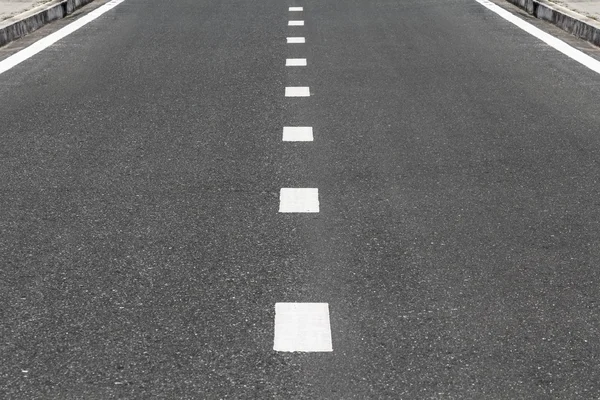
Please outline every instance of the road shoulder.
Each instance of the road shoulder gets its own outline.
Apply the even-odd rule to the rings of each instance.
[[[553,24],[565,31],[577,37],[592,43],[597,46],[600,46],[600,22],[587,16],[555,3],[543,0],[506,0],[526,11],[535,17]]]
[[[76,10],[95,0],[55,0],[34,8],[30,10],[0,22],[0,46],[3,46],[13,41],[23,37],[37,30],[43,26],[53,21],[61,19],[71,14]]]

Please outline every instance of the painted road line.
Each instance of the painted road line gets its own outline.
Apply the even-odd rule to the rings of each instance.
[[[0,74],[5,72],[40,52],[99,17],[126,0],[113,0],[109,2],[71,23],[20,51],[14,54],[0,62]]]
[[[319,213],[319,207],[318,188],[282,188],[280,192],[280,201],[279,212],[284,213]]]
[[[288,26],[304,26],[304,21],[302,20],[291,20],[288,22]]]
[[[291,59],[286,59],[286,66],[306,66],[307,64],[307,60],[304,58],[289,58]]]
[[[289,7],[289,11],[292,12],[299,12],[303,11],[303,7]]]
[[[282,140],[288,142],[313,142],[313,127],[283,127],[283,135]]]
[[[274,341],[273,350],[281,352],[333,352],[332,343],[328,303],[276,303],[275,308]]]
[[[303,37],[287,37],[287,43],[290,44],[296,44],[305,43],[305,38]]]
[[[506,10],[487,0],[474,0],[508,21],[544,42],[564,54],[592,70],[597,73],[600,73],[600,61],[597,60],[574,48],[561,40],[543,31],[531,24],[514,15]]]
[[[306,97],[310,96],[310,91],[309,87],[286,87],[285,90],[285,97]]]

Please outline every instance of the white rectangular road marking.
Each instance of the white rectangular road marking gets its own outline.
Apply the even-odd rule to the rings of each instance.
[[[289,7],[289,11],[292,12],[298,12],[303,11],[303,7]]]
[[[313,141],[313,127],[283,127],[283,141],[295,141],[304,142]]]
[[[118,5],[126,0],[113,0],[100,7],[60,29],[5,59],[0,62],[0,74],[5,72],[24,61],[47,48],[58,41],[81,28],[82,27]]]
[[[328,303],[276,303],[275,308],[274,341],[274,350],[282,352],[333,352],[332,345],[331,332]]]
[[[290,59],[286,59],[286,66],[306,66],[307,64],[307,60],[304,58],[288,58]]]
[[[474,0],[476,1],[503,18],[544,42],[564,54],[582,64],[597,73],[600,73],[600,61],[597,60],[574,48],[561,40],[543,31],[509,12],[495,4],[494,4],[487,0]]]
[[[310,92],[309,87],[286,87],[285,90],[285,97],[306,97],[310,96]]]
[[[288,22],[288,26],[304,26],[304,21],[302,20],[291,20]]]
[[[319,213],[319,207],[318,188],[282,188],[280,192],[280,201],[279,212],[284,213]]]
[[[305,38],[303,37],[287,37],[287,43],[290,44],[296,44],[305,43]]]

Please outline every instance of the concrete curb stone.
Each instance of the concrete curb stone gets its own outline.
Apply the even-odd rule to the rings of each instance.
[[[530,14],[538,18],[549,22],[578,37],[594,44],[600,47],[600,23],[592,19],[570,10],[564,7],[542,0],[506,0],[509,2],[525,10]]]
[[[26,35],[38,29],[48,23],[65,17],[73,12],[77,9],[93,1],[94,0],[55,0],[49,4],[45,4],[14,17],[1,22],[0,25],[0,47]]]

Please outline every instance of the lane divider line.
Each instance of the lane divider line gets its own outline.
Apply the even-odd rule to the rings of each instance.
[[[287,37],[287,43],[290,44],[296,44],[305,43],[305,38],[303,37]]]
[[[313,127],[284,127],[283,132],[282,141],[287,142],[313,142]]]
[[[320,213],[319,206],[318,188],[282,188],[280,191],[280,198],[279,213]]]
[[[309,87],[286,87],[285,90],[285,97],[309,97],[310,95],[310,91]]]
[[[303,11],[303,7],[289,7],[289,11],[292,12],[299,12]]]
[[[306,58],[289,58],[287,59],[286,60],[286,66],[305,66],[307,65],[307,61]]]
[[[113,0],[109,2],[51,34],[41,39],[22,50],[1,61],[0,62],[0,74],[5,72],[42,51],[72,33],[101,16],[126,0]]]
[[[545,32],[495,4],[487,0],[474,0],[482,5],[513,24],[530,34],[544,42],[555,49],[587,67],[597,73],[600,73],[600,61],[599,61],[576,49],[559,39]]]
[[[328,303],[275,303],[275,310],[274,337],[274,343],[273,350],[280,352],[333,352],[332,345],[329,311]]]
[[[304,21],[302,20],[291,20],[288,22],[288,26],[304,26]]]

